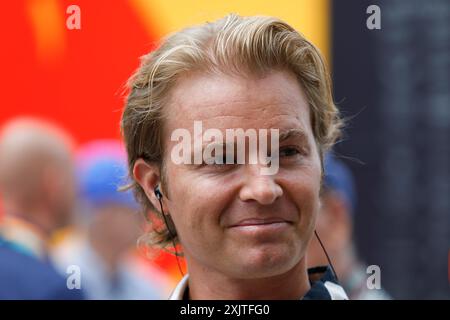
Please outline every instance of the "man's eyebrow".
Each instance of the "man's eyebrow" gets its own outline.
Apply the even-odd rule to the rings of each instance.
[[[281,142],[290,138],[297,138],[302,140],[302,142],[307,142],[308,140],[308,136],[305,132],[304,130],[295,128],[292,129],[284,130],[280,130],[279,137],[279,141]]]
[[[281,142],[288,139],[292,138],[296,138],[300,139],[305,142],[309,141],[308,140],[308,136],[303,129],[295,128],[291,128],[293,129],[281,129],[279,132],[279,141]],[[204,150],[206,146],[215,147],[222,147],[224,148],[229,147],[233,147],[235,146],[235,142],[225,142],[207,141],[203,141],[202,146],[202,150]]]
[[[281,142],[291,138],[296,138],[301,140],[301,142],[308,142],[308,136],[303,129],[295,128],[290,129],[281,129],[279,132],[279,142]],[[230,142],[222,141],[224,142],[210,141],[203,141],[201,147],[201,152],[203,152],[208,145],[211,149],[217,147],[221,148],[225,151],[226,150],[231,150],[227,148],[235,149],[235,142]],[[192,157],[195,152],[195,148],[194,147],[191,152]]]

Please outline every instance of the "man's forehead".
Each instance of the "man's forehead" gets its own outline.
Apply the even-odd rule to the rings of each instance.
[[[296,108],[307,107],[306,98],[296,78],[288,72],[274,72],[263,78],[259,78],[219,75],[198,74],[183,76],[171,91],[170,100],[168,106],[169,116],[177,115],[178,112],[184,113],[183,116],[192,118],[201,116],[225,114],[239,116],[246,116],[255,112],[274,112],[282,106]]]
[[[281,138],[285,136],[293,137],[294,136],[308,136],[312,134],[312,129],[310,123],[309,113],[300,111],[296,112],[287,112],[273,106],[276,111],[267,114],[263,111],[257,111],[250,113],[243,114],[239,113],[231,114],[206,115],[195,117],[191,115],[185,118],[177,117],[168,121],[166,128],[172,131],[181,128],[186,129],[191,132],[194,136],[203,134],[205,130],[216,129],[220,131],[224,134],[230,129],[234,130],[241,129],[245,131],[252,129],[258,130],[265,129],[269,131],[276,128],[279,132]],[[195,130],[195,127],[202,129],[200,130]],[[198,125],[194,126],[195,122]]]
[[[305,132],[308,137],[312,135],[309,106],[295,78],[288,73],[272,74],[270,79],[238,79],[230,77],[221,78],[216,76],[200,75],[184,78],[174,89],[170,100],[166,108],[167,116],[165,123],[165,136],[169,137],[174,130],[181,128],[186,129],[191,132],[194,136],[204,134],[199,131],[195,132],[194,127],[194,121],[201,121],[203,131],[209,129],[218,129],[224,133],[228,129],[279,129],[280,131],[294,129]],[[253,82],[266,82],[261,85]]]

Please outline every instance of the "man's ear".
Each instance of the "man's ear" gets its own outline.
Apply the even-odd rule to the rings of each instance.
[[[160,176],[160,168],[155,164],[150,164],[141,158],[135,161],[133,169],[133,176],[137,183],[141,186],[149,200],[155,208],[159,209],[160,207],[159,201],[154,192],[155,187],[161,183]],[[167,210],[163,202],[163,208],[165,212]]]

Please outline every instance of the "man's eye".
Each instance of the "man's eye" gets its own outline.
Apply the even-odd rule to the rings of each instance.
[[[300,153],[298,149],[294,147],[286,147],[282,149],[280,149],[279,153],[280,157],[291,157],[296,155]]]

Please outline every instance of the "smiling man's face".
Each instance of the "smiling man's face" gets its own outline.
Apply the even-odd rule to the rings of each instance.
[[[165,171],[167,182],[164,203],[173,220],[189,266],[196,266],[207,272],[217,272],[231,278],[244,279],[267,277],[284,274],[296,266],[303,258],[314,229],[316,215],[319,208],[319,195],[321,175],[320,158],[311,127],[309,107],[302,89],[294,75],[286,71],[274,71],[263,78],[197,74],[190,74],[181,78],[171,92],[171,98],[166,110],[168,117],[164,127]],[[226,129],[279,129],[279,169],[275,175],[261,175],[260,169],[263,164],[216,165],[176,164],[171,160],[171,150],[178,143],[170,139],[172,131],[181,128],[189,130],[193,139],[201,137],[194,137],[193,121],[202,121],[203,131],[212,128],[219,129],[226,137]]]

